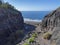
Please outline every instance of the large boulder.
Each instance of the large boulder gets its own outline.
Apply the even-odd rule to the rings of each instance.
[[[18,11],[14,9],[8,9],[8,8],[0,8],[0,45],[9,45],[9,44],[11,45],[13,45],[13,44],[10,44],[12,42],[12,43],[15,43],[14,41],[16,41],[18,38],[16,39],[16,35],[17,35],[17,37],[18,37],[18,35],[20,36],[19,39],[22,35],[19,35],[20,33],[19,34],[16,34],[16,31],[18,32],[18,31],[22,31],[23,28],[24,27],[24,21],[21,12]],[[8,44],[9,43],[9,44]],[[15,45],[15,44],[14,45]]]

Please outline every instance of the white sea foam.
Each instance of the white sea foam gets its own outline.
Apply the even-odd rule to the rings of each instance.
[[[34,19],[24,18],[24,21],[28,21],[37,22],[41,22],[42,20],[35,19],[33,20]]]

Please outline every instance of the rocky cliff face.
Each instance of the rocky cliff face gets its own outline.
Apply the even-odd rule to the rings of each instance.
[[[10,9],[0,8],[0,45],[15,45],[15,41],[19,39],[17,38],[22,38],[22,32],[21,34],[22,30],[24,26],[24,23],[23,18],[21,12],[17,11],[18,10]],[[21,31],[20,33],[19,31],[20,31]],[[18,35],[18,31],[19,33]]]
[[[52,34],[51,41],[51,45],[54,45],[52,44],[56,45],[60,45],[60,7],[57,9],[45,16],[43,21],[42,22],[42,30],[45,32],[51,31],[49,32]]]

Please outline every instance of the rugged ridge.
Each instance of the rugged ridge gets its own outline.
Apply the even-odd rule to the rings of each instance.
[[[60,7],[58,8],[47,15],[45,16],[42,22],[42,31],[46,32],[50,32],[52,35],[51,40],[50,38],[51,42],[51,45],[54,45],[52,44],[56,45],[60,45]]]
[[[23,20],[22,14],[21,14],[22,13],[14,9],[8,9],[8,8],[0,8],[0,45],[15,45],[15,41],[18,40],[18,38],[22,38],[22,34],[20,33],[18,35],[16,31],[22,31],[23,27],[24,27],[24,20]],[[21,35],[21,37],[19,37]],[[17,38],[16,38],[17,37]]]

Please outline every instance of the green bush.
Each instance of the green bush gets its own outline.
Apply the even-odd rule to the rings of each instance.
[[[14,6],[10,5],[8,2],[4,3],[3,4],[0,0],[0,8],[5,8],[10,9],[14,9]]]
[[[37,36],[37,33],[33,33],[31,37],[27,40],[28,42],[29,43],[24,43],[24,45],[30,45],[28,44],[34,42],[34,41]]]
[[[28,43],[24,43],[23,45],[30,45]]]
[[[44,40],[45,39],[49,39],[48,40],[51,38],[51,34],[47,32],[43,35]]]
[[[35,33],[31,35],[33,36],[31,37],[37,37],[37,33]]]
[[[28,39],[28,41],[29,43],[34,42],[35,38],[36,37],[32,37]]]

